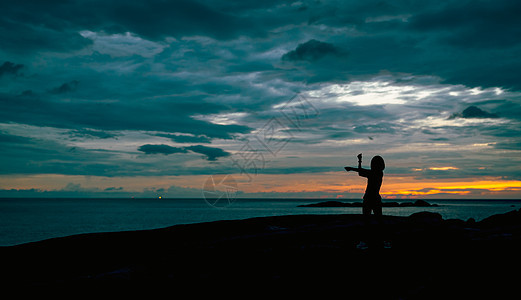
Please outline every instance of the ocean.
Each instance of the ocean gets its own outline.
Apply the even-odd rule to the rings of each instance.
[[[297,205],[315,203],[332,199],[237,199],[233,202],[210,203],[203,199],[157,199],[67,198],[50,199],[46,198],[31,199],[15,198],[2,198],[0,202],[0,247],[83,233],[123,231],[161,228],[173,225],[268,216],[304,214],[361,214],[361,207],[334,208],[298,207]],[[472,218],[478,221],[495,214],[507,212],[521,207],[521,200],[426,200],[432,204],[438,204],[438,207],[396,207],[383,209],[384,215],[407,216],[418,211],[428,211],[440,213],[446,219],[455,218],[465,220]],[[341,201],[350,202],[359,201],[343,199]],[[415,200],[402,200],[409,202]]]

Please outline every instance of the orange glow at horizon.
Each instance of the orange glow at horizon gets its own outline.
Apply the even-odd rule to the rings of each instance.
[[[499,178],[487,177],[486,180],[469,178],[465,180],[457,179],[423,180],[419,180],[411,176],[395,176],[391,175],[384,177],[384,181],[380,193],[391,198],[393,196],[420,196],[425,195],[448,194],[465,196],[470,194],[474,191],[488,193],[512,191],[521,191],[521,181],[515,180],[506,180]],[[260,175],[251,186],[244,187],[244,191],[253,193],[260,192],[277,192],[281,193],[302,192],[317,192],[334,193],[337,198],[343,193],[364,193],[366,185],[366,180],[357,176],[349,177],[343,176],[346,174],[334,172],[315,174],[293,174],[289,179],[284,175]]]
[[[344,172],[326,172],[322,173],[268,174],[259,174],[250,180],[243,174],[231,174],[237,182],[237,186],[246,198],[248,195],[261,196],[265,193],[279,193],[282,198],[284,194],[301,193],[304,198],[306,193],[322,194],[326,197],[342,198],[351,194],[363,194],[366,187],[366,179],[353,173],[349,174]],[[456,196],[478,196],[503,195],[521,198],[521,180],[506,180],[499,177],[482,177],[461,179],[457,178],[435,179],[419,179],[412,174],[385,174],[380,194],[386,198],[428,196],[448,194]],[[125,191],[136,192],[149,187],[162,188],[166,190],[171,186],[200,190],[209,175],[171,176],[136,177],[135,178],[117,177],[73,176],[47,174],[47,176],[4,177],[0,184],[0,188],[7,189],[38,189],[46,191],[57,191],[63,189],[68,183],[81,184],[82,189],[94,188],[101,190],[111,186],[122,187]]]
[[[465,195],[470,193],[470,190],[484,190],[492,192],[503,191],[521,191],[521,181],[507,180],[487,180],[485,181],[474,181],[464,182],[460,181],[456,182],[429,182],[421,183],[420,187],[416,183],[414,188],[404,187],[405,184],[394,184],[385,188],[386,189],[380,193],[386,195],[430,195],[443,193]]]

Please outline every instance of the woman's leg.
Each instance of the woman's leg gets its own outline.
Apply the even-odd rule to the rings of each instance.
[[[372,210],[370,206],[366,203],[364,203],[362,209],[363,215],[368,218],[371,214],[371,210]]]
[[[376,217],[381,217],[382,215],[382,204],[380,203],[376,205],[373,208],[374,213]]]

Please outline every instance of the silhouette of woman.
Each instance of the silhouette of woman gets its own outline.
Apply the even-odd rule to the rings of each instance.
[[[354,171],[359,173],[359,176],[365,177],[368,179],[366,188],[365,193],[363,197],[363,215],[369,217],[372,210],[376,216],[382,216],[382,206],[381,197],[379,193],[382,184],[383,178],[383,171],[385,168],[385,164],[383,158],[380,156],[374,156],[371,161],[371,169],[369,170],[361,167],[362,161],[362,155],[361,152],[358,156],[358,168],[349,167],[345,167],[345,171]]]

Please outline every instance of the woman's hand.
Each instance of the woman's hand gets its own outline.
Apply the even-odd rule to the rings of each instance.
[[[347,172],[352,171],[355,169],[351,167],[344,167],[344,168]]]

